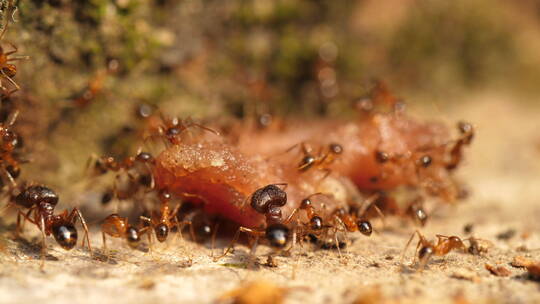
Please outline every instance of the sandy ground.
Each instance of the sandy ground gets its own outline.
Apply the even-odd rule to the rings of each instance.
[[[278,268],[259,266],[254,269],[245,269],[249,251],[245,246],[238,246],[236,252],[217,262],[212,261],[210,247],[186,241],[169,241],[167,245],[157,247],[152,255],[144,252],[129,250],[122,241],[112,241],[113,257],[107,262],[101,261],[99,257],[91,259],[86,251],[79,248],[66,253],[50,240],[49,253],[44,270],[40,270],[38,239],[25,235],[28,241],[13,240],[11,219],[0,226],[0,303],[27,303],[32,302],[63,303],[171,303],[175,302],[196,303],[214,303],[219,296],[250,281],[265,280],[284,288],[285,303],[352,303],[355,299],[374,300],[370,295],[378,289],[385,300],[398,302],[437,303],[497,302],[512,303],[540,302],[540,283],[530,280],[522,269],[514,268],[508,264],[518,255],[540,260],[540,133],[540,110],[508,103],[498,95],[483,95],[470,98],[475,100],[453,109],[444,109],[442,117],[450,121],[461,118],[474,122],[478,130],[478,135],[460,175],[473,190],[470,199],[462,204],[437,209],[423,233],[431,239],[437,234],[466,236],[464,226],[472,223],[474,236],[492,241],[494,245],[486,255],[477,256],[455,252],[443,258],[434,258],[423,272],[416,272],[406,265],[411,264],[413,248],[408,251],[404,267],[400,264],[399,257],[407,240],[415,228],[398,220],[390,220],[384,229],[377,223],[379,232],[368,238],[355,234],[353,244],[346,249],[341,259],[335,251],[297,247],[292,257],[277,257]],[[490,274],[485,268],[486,263],[503,266],[511,272],[509,276],[501,277]],[[92,227],[92,239],[97,248],[102,244],[98,227]],[[510,229],[515,230],[515,235],[507,240],[498,240],[497,235]],[[260,263],[264,265],[266,248],[260,247],[258,253]]]

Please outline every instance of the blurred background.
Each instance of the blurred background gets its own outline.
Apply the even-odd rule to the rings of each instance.
[[[69,184],[80,178],[90,153],[124,156],[133,152],[137,135],[135,110],[139,104],[157,105],[167,114],[218,122],[226,117],[243,117],[265,113],[314,117],[342,117],[351,112],[351,104],[367,92],[376,78],[386,81],[395,93],[410,103],[422,105],[440,114],[457,104],[474,100],[469,97],[480,92],[489,92],[493,95],[515,96],[511,102],[535,105],[540,88],[540,1],[464,0],[344,0],[322,1],[278,0],[187,0],[183,1],[163,0],[36,0],[14,1],[18,9],[12,16],[5,10],[8,0],[0,1],[3,22],[12,17],[5,39],[18,47],[18,55],[29,55],[30,59],[17,62],[18,73],[15,79],[22,89],[15,94],[21,113],[17,126],[27,141],[31,162],[23,173],[29,179],[46,183],[54,187]],[[12,48],[4,42],[5,51]]]

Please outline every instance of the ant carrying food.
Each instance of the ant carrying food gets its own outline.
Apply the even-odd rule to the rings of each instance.
[[[418,235],[419,239],[415,252],[415,261],[417,257],[419,261],[418,271],[422,270],[426,266],[430,259],[433,255],[438,256],[444,256],[454,249],[460,249],[464,252],[466,252],[466,248],[463,242],[459,237],[455,236],[436,235],[437,239],[436,243],[432,241],[428,241],[417,229],[412,235],[407,243],[405,247],[401,258],[402,258],[415,235]]]
[[[27,221],[37,226],[40,230],[42,234],[42,249],[41,254],[43,267],[47,247],[46,244],[46,237],[52,234],[59,245],[66,250],[70,250],[76,245],[78,236],[75,224],[78,218],[85,232],[83,240],[83,245],[85,240],[91,255],[92,253],[91,245],[88,234],[88,228],[85,220],[80,211],[76,207],[70,212],[66,210],[59,214],[54,214],[54,210],[59,200],[58,195],[51,189],[44,186],[34,185],[25,188],[17,195],[11,198],[10,204],[14,204],[18,208],[17,227],[17,233],[19,233],[21,216]],[[21,209],[27,209],[27,213],[23,213]],[[32,211],[34,214],[32,218]]]
[[[287,195],[285,191],[278,186],[283,184],[271,184],[258,189],[251,195],[250,206],[258,213],[265,215],[266,219],[266,228],[262,229],[254,229],[242,226],[239,228],[229,246],[223,254],[215,259],[215,261],[227,255],[230,250],[234,247],[241,232],[247,233],[249,235],[255,237],[255,245],[260,237],[264,237],[274,249],[281,250],[286,246],[290,238],[290,230],[286,225],[290,218],[286,221],[282,221],[282,213],[281,209],[287,202]]]

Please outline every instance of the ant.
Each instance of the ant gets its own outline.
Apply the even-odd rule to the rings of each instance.
[[[15,149],[21,146],[21,139],[11,128],[15,122],[18,116],[18,112],[17,110],[8,117],[6,122],[0,125],[0,162],[2,170],[14,189],[16,185],[15,179],[20,175],[19,161],[14,153]]]
[[[179,145],[182,141],[181,137],[184,132],[190,128],[197,127],[203,130],[214,134],[219,136],[220,133],[210,128],[204,126],[200,124],[193,122],[190,118],[182,120],[176,117],[168,119],[161,117],[161,122],[156,126],[150,126],[149,134],[145,139],[153,137],[159,137],[164,138],[166,144]]]
[[[14,44],[6,42],[11,46],[13,50],[5,52],[3,48],[0,45],[0,78],[4,78],[15,87],[11,90],[7,91],[7,88],[0,82],[0,88],[7,92],[6,95],[9,96],[20,89],[20,86],[12,79],[16,76],[17,70],[17,66],[9,62],[11,62],[30,58],[27,56],[10,56],[17,52],[18,48]],[[9,20],[0,34],[0,40],[8,29]]]
[[[139,150],[135,156],[130,156],[120,161],[117,160],[113,157],[102,156],[102,157],[91,156],[88,162],[88,167],[90,167],[92,162],[94,162],[94,171],[100,174],[104,174],[109,171],[118,172],[121,170],[127,171],[131,169],[138,163],[149,165],[153,165],[155,161],[154,157],[150,153],[141,151]]]
[[[176,217],[180,205],[178,205],[171,211],[169,206],[169,202],[172,195],[166,190],[161,190],[158,195],[161,202],[161,209],[159,213],[152,211],[150,218],[142,216],[139,218],[144,221],[154,230],[156,237],[159,242],[164,242],[167,238],[170,231],[173,226],[173,219],[176,223],[177,227],[179,223],[177,222]],[[151,234],[149,234],[149,240],[151,246]]]
[[[145,233],[149,227],[137,228],[129,224],[128,218],[119,216],[119,215],[115,213],[107,216],[101,226],[103,245],[103,250],[104,254],[108,257],[108,253],[106,243],[106,235],[117,238],[125,238],[128,244],[132,249],[136,249],[139,245],[141,235]]]
[[[34,185],[24,188],[18,195],[13,196],[10,203],[15,205],[19,208],[17,219],[17,234],[19,233],[21,216],[27,221],[37,226],[40,230],[42,234],[42,248],[41,255],[43,268],[46,249],[46,237],[52,234],[59,245],[66,250],[70,250],[76,245],[78,236],[75,224],[78,218],[85,232],[83,239],[83,245],[85,238],[91,256],[92,250],[88,234],[89,234],[87,225],[80,211],[75,207],[69,214],[67,209],[59,214],[54,214],[54,210],[59,200],[58,195],[51,189],[44,186]],[[25,215],[21,210],[21,208],[28,209]],[[34,211],[33,219],[31,216]]]
[[[419,239],[417,246],[415,251],[419,260],[419,265],[418,270],[421,270],[425,267],[429,260],[433,255],[438,256],[443,256],[449,253],[453,249],[460,249],[464,252],[467,250],[463,242],[459,237],[455,236],[436,235],[437,239],[436,244],[432,241],[428,241],[417,229],[412,235],[406,245],[403,252],[401,259],[402,259],[404,254],[415,235],[418,235]],[[416,261],[416,255],[415,258]]]
[[[457,168],[462,159],[463,155],[463,147],[470,144],[472,142],[475,133],[472,124],[465,122],[458,122],[457,126],[461,136],[455,143],[453,147],[451,148],[450,153],[450,159],[446,165],[447,170],[453,170]]]
[[[330,143],[325,147],[321,147],[317,154],[312,154],[311,148],[307,146],[305,142],[302,142],[291,147],[285,152],[289,152],[299,145],[304,156],[298,165],[297,169],[301,172],[305,172],[314,167],[322,170],[326,172],[323,179],[327,177],[331,172],[331,171],[328,167],[337,157],[343,153],[343,148],[340,144],[336,143]]]
[[[255,245],[260,237],[264,237],[274,249],[281,250],[286,246],[290,238],[290,230],[285,224],[289,222],[291,218],[290,216],[286,221],[282,221],[282,214],[281,207],[287,203],[287,195],[285,191],[277,186],[287,184],[271,184],[259,189],[258,189],[251,195],[250,206],[258,213],[265,215],[266,219],[266,229],[254,229],[240,226],[229,246],[223,254],[215,259],[216,261],[228,254],[235,244],[241,231],[255,237]]]

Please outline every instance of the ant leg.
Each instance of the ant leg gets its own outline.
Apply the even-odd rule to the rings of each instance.
[[[400,264],[403,264],[403,259],[407,249],[414,237],[417,233],[420,235],[417,229],[411,236],[406,244],[405,248],[404,248],[400,257]],[[418,246],[417,247],[418,249]]]
[[[148,229],[148,227],[152,227],[152,220],[149,218],[144,216],[140,216],[139,219],[147,223],[148,223],[149,226],[144,227],[140,229],[139,228],[139,232],[146,232],[147,234],[149,245],[149,252],[152,256],[153,250],[153,245],[151,236],[152,232],[153,231],[147,231]]]
[[[7,122],[5,125],[8,127],[9,127],[13,126],[18,117],[19,113],[19,110],[16,110],[8,117]]]
[[[102,246],[103,256],[104,254],[107,258],[107,262],[110,258],[107,247],[106,242],[106,236],[105,232],[102,231]]]
[[[6,43],[10,45],[13,49],[14,50],[5,53],[6,56],[8,56],[17,52],[18,50],[18,49],[13,43],[6,41]]]
[[[16,89],[13,90],[8,93],[8,96],[17,91],[20,90],[20,86],[10,77],[6,74],[5,73],[4,71],[0,69],[1,74],[14,86],[15,86]]]
[[[1,169],[2,171],[9,181],[9,182],[11,185],[11,189],[13,189],[17,188],[17,184],[16,182],[7,169],[6,169],[3,165]]]
[[[240,227],[235,234],[231,242],[228,247],[224,252],[223,254],[219,256],[214,258],[214,262],[216,262],[227,255],[234,246],[236,243],[241,231],[241,228],[244,228],[242,227]]]
[[[86,238],[88,250],[89,250],[91,257],[92,255],[92,249],[89,238],[89,230],[85,220],[78,208],[74,208],[69,216],[70,221],[74,224],[76,220],[75,216],[80,219],[82,227],[85,232],[85,234],[83,238],[83,247],[84,245],[84,239]]]
[[[46,235],[45,231],[46,227],[45,225],[45,221],[43,217],[40,217],[40,228],[42,236],[42,240],[41,257],[41,263],[40,268],[43,269],[44,267],[45,257],[47,249],[46,244]]]
[[[220,223],[221,222],[217,222],[214,226],[214,231],[212,235],[211,244],[211,257],[213,257],[213,256],[215,245],[216,238],[218,229],[219,229]]]

